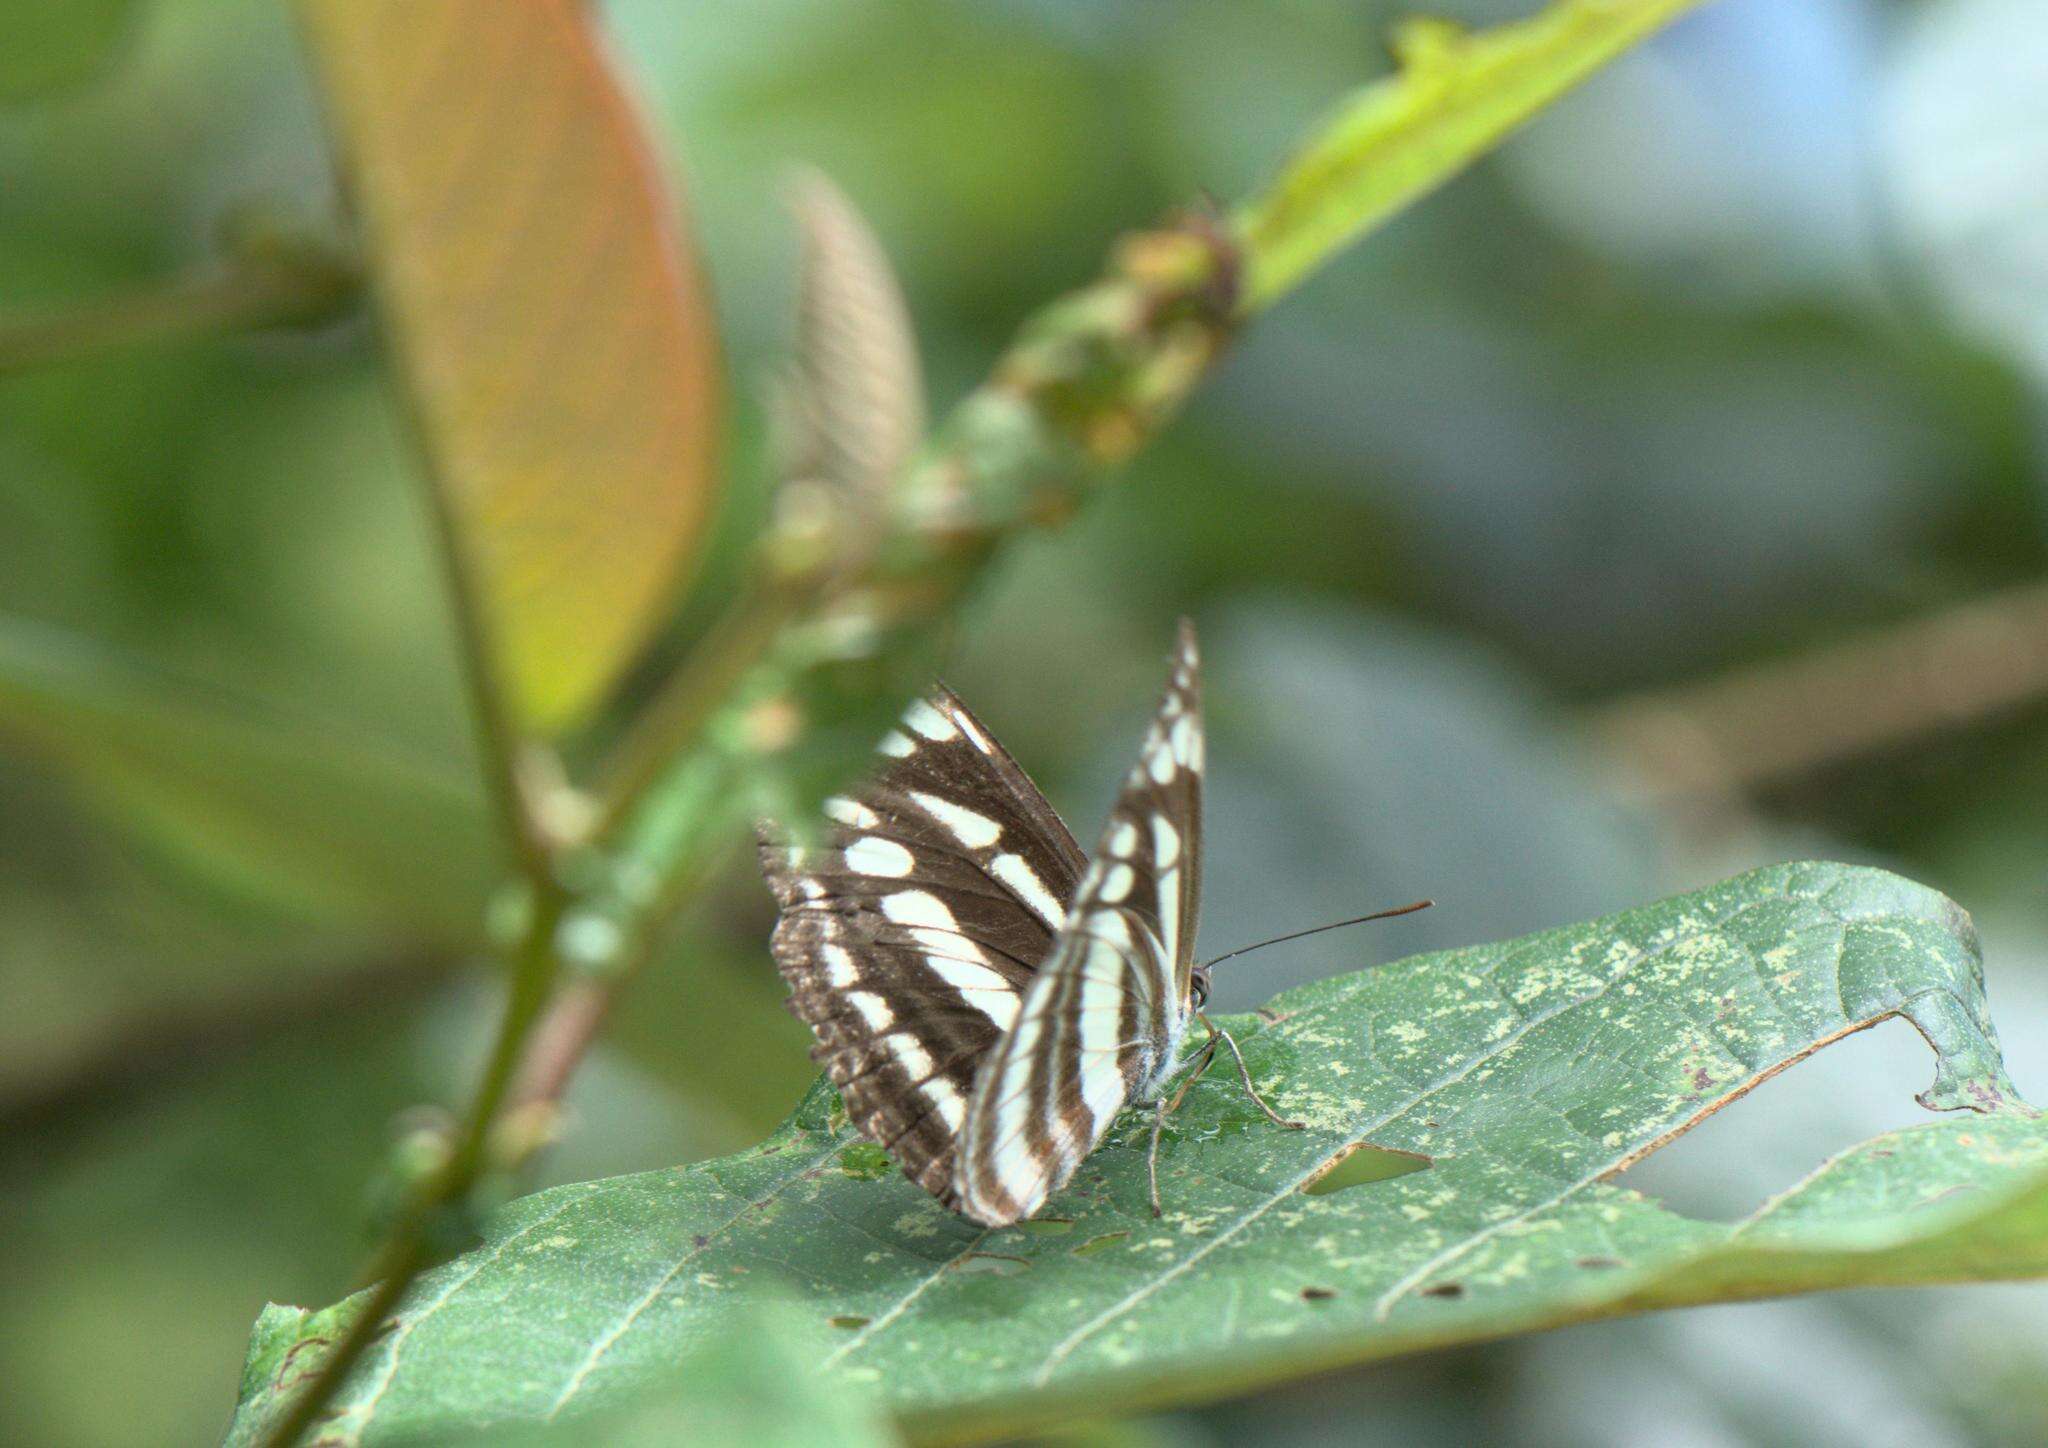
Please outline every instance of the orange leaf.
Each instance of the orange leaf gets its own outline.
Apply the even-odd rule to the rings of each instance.
[[[705,526],[712,497],[717,389],[714,329],[699,273],[679,234],[672,198],[580,0],[304,0],[306,28],[367,244],[382,310],[442,492],[461,571],[472,588],[498,683],[520,725],[549,732],[568,726],[598,701],[655,627]]]

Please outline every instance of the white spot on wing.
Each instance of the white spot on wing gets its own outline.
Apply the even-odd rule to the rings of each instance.
[[[1173,757],[1184,767],[1192,771],[1199,772],[1204,768],[1204,748],[1202,734],[1191,717],[1184,717],[1175,722],[1171,734]]]
[[[906,878],[914,871],[915,861],[909,850],[898,842],[874,837],[863,837],[847,847],[844,852],[847,867],[858,873],[891,878]]]
[[[1042,1022],[1037,1015],[1023,1019],[1017,1028],[1012,1058],[1008,1064],[1012,1072],[1018,1071],[1035,1049],[1042,1030]]]
[[[828,984],[836,988],[844,989],[856,984],[858,977],[857,968],[850,952],[840,945],[827,943],[819,946],[819,954],[826,966]]]
[[[871,1031],[879,1035],[894,1025],[894,1014],[881,996],[872,992],[856,990],[847,992],[846,999],[860,1015]]]
[[[1178,939],[1181,915],[1181,872],[1178,866],[1160,871],[1156,881],[1162,942],[1169,965],[1177,965],[1181,953],[1188,945]]]
[[[921,1043],[906,1034],[890,1044],[899,1065],[913,1083],[922,1082],[933,1075],[935,1064],[930,1054]]]
[[[1096,898],[1109,903],[1119,903],[1127,898],[1135,882],[1135,873],[1129,864],[1118,862],[1108,871],[1096,893]]]
[[[1120,1018],[1125,994],[1125,966],[1116,950],[1090,945],[1083,967],[1080,1007],[1080,1038],[1083,1053],[1114,1053],[1121,1044]]]
[[[1110,854],[1123,858],[1129,857],[1136,848],[1138,833],[1136,825],[1128,820],[1121,820],[1109,835],[1107,842],[1107,847]]]
[[[861,828],[873,829],[881,823],[874,811],[858,801],[844,796],[834,796],[825,800],[823,808],[828,817],[840,823]]]
[[[1005,853],[992,858],[987,868],[990,874],[1017,894],[1021,900],[1054,929],[1064,917],[1064,907],[1026,861],[1020,855]]]
[[[966,1105],[961,1093],[951,1080],[940,1076],[927,1081],[922,1089],[950,1133],[957,1134],[965,1119]]]
[[[1098,1135],[1123,1105],[1128,1088],[1117,1062],[1124,990],[1122,963],[1110,952],[1095,952],[1082,985],[1080,1025],[1081,1095],[1089,1110]]]
[[[1020,996],[1004,977],[988,967],[944,956],[927,957],[925,964],[935,975],[959,992],[966,1003],[986,1015],[998,1033],[1007,1033],[1014,1025],[1021,1007]]]
[[[1153,818],[1152,829],[1154,840],[1154,857],[1156,866],[1162,870],[1174,865],[1180,855],[1180,836],[1173,824],[1163,816]]]
[[[935,742],[955,738],[958,732],[952,721],[928,701],[918,700],[909,707],[904,716],[904,723],[915,733]]]
[[[1173,779],[1177,771],[1176,758],[1161,741],[1149,747],[1145,759],[1146,766],[1153,782],[1164,786]]]
[[[1128,947],[1133,944],[1127,920],[1122,912],[1115,910],[1102,910],[1090,913],[1087,923],[1088,932],[1113,944]]]
[[[977,850],[992,847],[1000,837],[1002,830],[996,821],[939,796],[913,792],[910,797],[967,848]]]
[[[988,955],[976,941],[954,930],[911,925],[907,931],[912,941],[933,954],[964,959],[971,963],[987,964]]]
[[[907,757],[915,752],[916,746],[910,738],[899,730],[892,730],[884,735],[877,747],[879,753],[898,758]]]
[[[992,1163],[994,1175],[1005,1193],[1026,1206],[1027,1210],[1035,1210],[1042,1174],[1025,1142],[1021,1124],[1023,1111],[1005,1111],[997,1128],[1002,1143]]]
[[[925,891],[907,890],[885,895],[879,902],[882,914],[892,921],[902,924],[957,932],[958,924],[951,912],[937,896]]]

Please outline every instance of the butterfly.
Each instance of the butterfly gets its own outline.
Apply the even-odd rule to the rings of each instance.
[[[1148,1165],[1153,1213],[1158,1214],[1157,1149],[1165,1118],[1188,1088],[1167,1099],[1188,1025],[1198,1018],[1211,1034],[1190,1063],[1189,1085],[1205,1071],[1220,1042],[1229,1045],[1245,1088],[1273,1123],[1294,1130],[1254,1090],[1235,1041],[1203,1015],[1211,978],[1193,955],[1199,905],[1204,739],[1197,646],[1192,625],[1182,622],[1167,690],[1113,806],[1092,862],[1028,776],[958,698],[942,687],[914,704],[879,746],[880,766],[853,792],[826,800],[827,830],[819,847],[791,847],[763,829],[762,868],[781,912],[769,943],[794,1011],[816,1035],[814,1053],[839,1091],[853,1125],[944,1205],[991,1228],[1028,1218],[1068,1181],[1128,1103],[1155,1108]]]

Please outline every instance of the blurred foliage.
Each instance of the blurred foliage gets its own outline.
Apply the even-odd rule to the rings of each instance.
[[[27,0],[10,14],[9,43],[0,60],[0,104],[35,101],[81,87],[114,61],[139,7],[137,0]]]
[[[2027,0],[1719,0],[1604,76],[1500,154],[1265,316],[1173,434],[1064,530],[1014,549],[956,632],[948,675],[1077,822],[1096,819],[1140,722],[1169,620],[1192,611],[1211,638],[1214,774],[1207,944],[1220,949],[1307,921],[1431,893],[1439,909],[1377,929],[1383,954],[1505,938],[1797,853],[1883,859],[1972,906],[1982,923],[1992,992],[2021,1091],[2048,1097],[2047,707],[1957,721],[1744,808],[1645,809],[1582,742],[1579,717],[1618,695],[1816,648],[2043,571],[2041,87],[2048,23]],[[182,341],[0,378],[0,613],[73,683],[235,701],[298,724],[235,774],[234,821],[163,808],[142,846],[104,823],[162,785],[79,801],[31,752],[0,767],[0,1089],[24,1101],[150,1022],[348,978],[395,923],[348,891],[310,892],[294,862],[308,822],[348,795],[353,878],[408,879],[465,859],[463,811],[430,781],[465,778],[470,747],[416,464],[363,325]],[[659,646],[671,658],[703,627],[763,509],[761,383],[788,339],[794,235],[773,194],[786,163],[818,163],[859,200],[903,275],[938,407],[976,380],[1027,310],[1094,273],[1108,236],[1199,193],[1239,196],[1344,88],[1389,66],[1383,39],[1400,6],[1375,0],[1191,0],[1172,6],[933,0],[854,8],[813,0],[610,0],[615,45],[686,172],[732,375],[727,487],[698,587]],[[367,987],[355,1003],[158,1072],[129,1099],[1,1140],[0,1438],[55,1445],[203,1439],[223,1426],[248,1323],[264,1298],[327,1302],[346,1288],[390,1114],[456,1092],[483,993],[457,992],[426,1026]],[[1627,1444],[1685,1424],[1699,1442],[1859,1442],[1904,1423],[1922,1443],[2040,1441],[2038,1289],[1820,1301],[1569,1332],[1153,1425],[1165,1442],[1469,1440],[1530,1435]],[[335,207],[324,142],[289,16],[267,0],[30,5],[65,31],[0,73],[0,317],[83,302],[212,266],[221,214],[246,202],[323,222]],[[768,905],[742,862],[633,993],[580,1091],[556,1180],[649,1168],[732,1149],[774,1123],[811,1073],[762,951]],[[1731,1149],[1671,1148],[1659,1192],[1718,1186],[1743,1212],[1847,1143],[1910,1117],[1843,1120],[1851,1101],[1894,1099],[1899,1060],[1833,1049],[1725,1115]],[[1308,942],[1232,964],[1218,985],[1237,1006],[1334,969],[1340,950]],[[424,779],[451,833],[385,838],[379,780]],[[1431,5],[1475,23],[1528,14],[1517,0]],[[135,1377],[108,1395],[106,1360]]]

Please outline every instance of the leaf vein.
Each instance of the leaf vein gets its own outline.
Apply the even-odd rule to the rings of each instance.
[[[1041,1387],[1081,1343],[1165,1287],[1296,1192],[1323,1169],[1319,1161],[1176,1264],[1091,1319],[1056,1345],[1033,1374],[1033,1382]],[[1474,1056],[1456,1070],[1352,1135],[1347,1144],[1354,1146],[1502,1054],[1547,1020],[1596,1001],[1647,961],[1674,949],[1679,941],[1707,933],[1703,931],[1674,937],[1653,950],[1641,952],[1594,990],[1527,1018],[1520,1028]],[[1715,920],[1709,929],[1717,932],[1766,901],[1749,902]],[[1583,1187],[1584,1181],[1562,1195]],[[1597,1172],[1585,1180],[1598,1180]]]
[[[575,1397],[603,1358],[671,1284],[687,1264],[707,1250],[711,1243],[742,1219],[770,1201],[794,1183],[803,1180],[805,1173],[830,1160],[842,1146],[835,1136],[821,1155],[780,1181],[762,1195],[749,1200],[675,1261],[608,1330],[602,1333],[567,1380],[544,1416],[552,1422],[571,1399]]]

